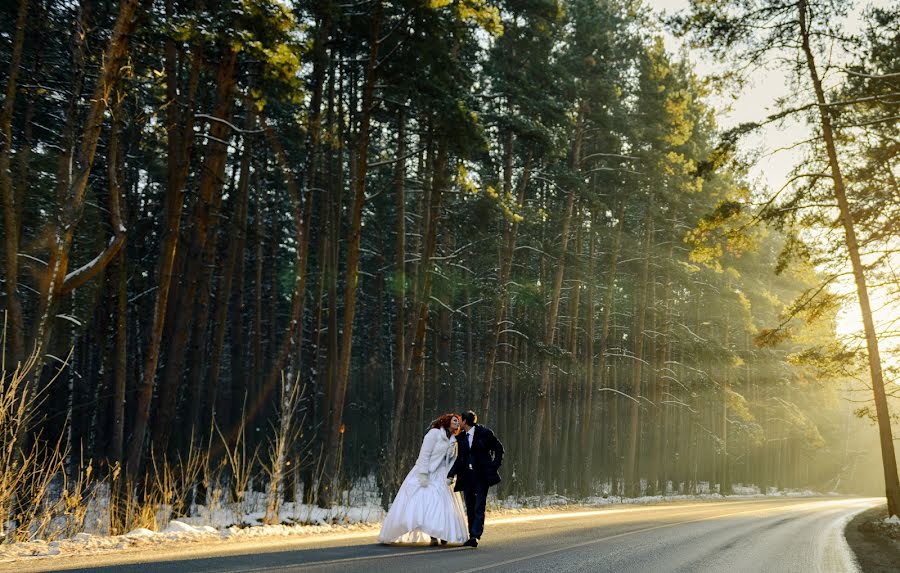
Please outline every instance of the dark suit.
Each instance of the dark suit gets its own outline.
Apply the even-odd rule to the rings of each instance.
[[[489,487],[500,482],[501,478],[498,471],[501,465],[504,452],[502,444],[489,428],[475,424],[471,448],[469,444],[468,437],[464,431],[457,436],[458,444],[458,456],[447,477],[457,476],[455,491],[463,492],[467,513],[470,538],[479,539],[483,532],[487,491]]]

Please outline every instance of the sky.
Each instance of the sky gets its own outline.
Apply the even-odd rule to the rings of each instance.
[[[770,192],[779,190],[788,182],[790,170],[802,160],[802,151],[798,149],[780,149],[810,137],[809,128],[800,121],[793,121],[780,125],[770,125],[754,135],[742,139],[738,148],[745,153],[759,153],[760,157],[748,174],[757,188]],[[724,130],[739,124],[764,118],[776,109],[776,99],[790,95],[790,81],[783,72],[773,67],[756,71],[751,77],[746,88],[734,99],[714,96],[709,103],[718,109],[717,120]],[[837,334],[844,336],[860,336],[862,332],[862,321],[855,296],[851,296],[838,313]],[[880,317],[882,324],[900,317],[900,306],[885,304],[883,293],[871,292],[873,309],[878,309],[876,323]],[[689,0],[644,0],[645,5],[660,14],[671,14],[688,8]],[[690,51],[690,57],[699,75],[715,74],[721,64],[711,60],[699,51]],[[849,32],[859,28],[862,8],[870,6],[887,7],[890,0],[876,0],[862,3],[848,16],[845,27]],[[900,348],[883,340],[880,345],[887,363],[897,363],[900,358]],[[665,31],[664,40],[669,52],[676,53],[682,48],[682,41]],[[850,277],[842,283],[837,285],[834,290],[845,293],[856,293]]]
[[[722,128],[726,129],[745,122],[756,121],[772,113],[777,99],[789,95],[789,80],[781,70],[771,68],[753,72],[746,87],[735,99],[714,97],[709,102],[718,108],[717,120]],[[799,141],[808,137],[806,128],[798,122],[790,122],[781,126],[769,126],[755,135],[743,139],[741,145],[744,152],[762,152],[763,156],[750,172],[751,177],[772,189],[779,189],[787,179],[790,171],[800,158],[799,153],[791,150],[776,152],[787,141]],[[645,4],[659,14],[671,15],[688,8],[689,0],[644,0]],[[721,63],[712,61],[700,51],[691,51],[690,56],[699,75],[709,75],[722,69]],[[667,31],[663,37],[670,52],[677,53],[683,43]]]

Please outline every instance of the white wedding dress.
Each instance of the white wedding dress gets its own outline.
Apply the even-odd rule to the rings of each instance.
[[[447,483],[447,475],[457,456],[456,437],[448,437],[444,429],[431,428],[425,437],[416,463],[403,482],[384,520],[378,539],[382,543],[406,543],[427,542],[433,537],[452,543],[462,543],[468,539],[468,535],[463,500]]]

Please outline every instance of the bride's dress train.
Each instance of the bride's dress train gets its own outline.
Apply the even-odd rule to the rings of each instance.
[[[463,543],[468,537],[464,505],[460,495],[452,491],[447,482],[447,475],[457,455],[455,437],[447,437],[445,430],[433,428],[426,434],[416,463],[403,482],[384,520],[378,539],[382,543],[404,543],[427,542],[433,537],[452,543]]]

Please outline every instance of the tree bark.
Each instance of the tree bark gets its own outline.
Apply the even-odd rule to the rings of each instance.
[[[483,377],[483,391],[481,405],[481,414],[486,420],[490,416],[490,404],[496,358],[509,297],[509,290],[508,285],[515,253],[516,238],[518,229],[518,220],[514,218],[504,223],[504,233],[502,241],[498,282],[499,296],[496,303],[494,328],[491,333],[491,337],[487,345],[487,355],[485,359],[485,369]],[[517,211],[521,212],[524,206],[527,187],[530,183],[532,160],[532,155],[529,151],[521,178],[519,182],[516,203]],[[512,191],[512,171],[513,139],[510,131],[506,143],[504,169],[504,193],[511,195]]]
[[[453,404],[449,396],[458,381],[451,363],[451,357],[453,341],[453,315],[451,307],[453,303],[453,279],[445,266],[442,274],[446,277],[436,293],[440,300],[439,308],[437,312],[437,323],[433,329],[435,337],[433,349],[434,365],[434,372],[432,376],[434,404],[432,410],[436,411],[449,409]],[[452,233],[443,233],[441,237],[444,255],[453,252]]]
[[[534,436],[544,436],[544,428],[549,402],[551,357],[550,352],[555,342],[559,304],[569,237],[569,229],[574,210],[575,188],[573,187],[568,191],[561,229],[560,253],[556,266],[549,307],[545,320],[544,348],[541,354],[541,383],[537,397],[537,408],[534,425]],[[531,488],[535,488],[538,477],[541,448],[541,442],[538,438],[530,452],[529,477]],[[575,139],[572,155],[573,165],[579,165],[584,127],[583,109],[581,110],[577,121]]]
[[[569,307],[568,311],[569,329],[567,336],[567,341],[569,354],[568,367],[569,372],[565,376],[566,385],[565,397],[561,396],[559,402],[560,412],[557,417],[561,422],[562,439],[559,450],[560,458],[560,469],[559,476],[562,487],[568,492],[573,485],[574,476],[577,472],[570,464],[570,445],[576,443],[576,430],[575,425],[579,405],[576,397],[578,342],[578,325],[580,309],[581,278],[582,272],[572,273],[572,285],[569,296]],[[582,256],[583,244],[583,213],[580,205],[576,210],[576,233],[574,253],[576,259]],[[562,395],[562,384],[560,388]]]
[[[240,276],[241,272],[236,270],[238,258],[243,259],[243,248],[245,240],[248,212],[251,156],[253,151],[253,144],[250,132],[256,127],[256,105],[249,97],[244,100],[246,108],[244,146],[240,167],[240,172],[227,251],[227,257],[216,294],[216,306],[213,323],[215,329],[210,355],[207,386],[208,396],[204,396],[203,373],[202,367],[192,371],[190,413],[188,419],[194,428],[193,433],[201,444],[206,432],[214,418],[209,410],[215,410],[221,370],[221,360],[228,323],[228,311],[231,300],[232,285],[236,275]],[[242,396],[232,395],[233,402],[242,402]]]
[[[208,267],[197,269],[193,266],[199,261],[208,265],[213,264],[216,245],[216,237],[228,152],[227,142],[232,128],[227,122],[231,116],[236,85],[236,68],[237,52],[229,46],[223,56],[217,79],[217,103],[213,116],[223,121],[212,121],[210,125],[210,136],[205,160],[201,170],[197,196],[191,218],[191,236],[186,253],[184,271],[186,282],[178,296],[178,304],[166,364],[160,380],[158,404],[153,431],[153,446],[161,452],[166,451],[176,407],[178,392],[182,381],[192,324],[201,317],[195,315],[195,302],[199,291],[208,287]]]
[[[267,126],[265,132],[268,140],[274,151],[287,185],[293,210],[292,214],[295,222],[295,235],[298,246],[295,261],[295,276],[288,330],[285,334],[278,349],[271,369],[266,377],[265,388],[274,389],[280,381],[282,372],[291,353],[300,346],[302,339],[302,320],[308,272],[306,273],[314,198],[313,193],[308,193],[304,201],[287,159],[285,152],[277,136],[271,128]]]
[[[158,287],[154,303],[153,320],[145,354],[144,367],[138,387],[132,437],[130,442],[126,467],[128,474],[132,476],[137,472],[142,456],[163,332],[166,325],[169,297],[179,240],[179,232],[184,200],[184,188],[187,178],[193,143],[194,108],[203,57],[201,48],[196,45],[192,59],[187,100],[182,104],[177,90],[178,78],[174,38],[167,39],[165,60],[167,105],[168,163],[165,228],[158,263]],[[167,15],[171,17],[173,0],[167,1]]]
[[[395,393],[394,408],[391,424],[391,431],[387,459],[396,460],[402,429],[401,421],[410,414],[406,409],[406,396],[411,385],[421,379],[425,360],[425,340],[430,296],[433,280],[432,263],[436,249],[438,225],[443,194],[449,184],[448,161],[448,151],[445,139],[438,142],[434,171],[434,181],[428,203],[426,228],[419,272],[420,276],[416,290],[413,318],[413,337],[406,352],[406,361],[401,378],[401,382]]]
[[[588,232],[588,262],[586,279],[587,287],[585,305],[585,372],[582,399],[582,417],[580,421],[580,429],[578,441],[583,462],[580,475],[576,475],[581,494],[586,497],[592,493],[593,469],[593,396],[594,370],[595,298],[594,264],[596,241],[596,212],[592,210],[590,214],[590,226]],[[573,455],[573,459],[577,459],[578,455]]]
[[[638,441],[640,430],[640,402],[643,372],[642,368],[645,322],[650,292],[649,277],[649,266],[653,233],[652,216],[655,193],[651,191],[645,215],[644,230],[643,260],[639,282],[640,288],[640,296],[637,306],[637,314],[634,333],[634,365],[632,369],[631,401],[629,405],[629,422],[628,440],[624,472],[626,493],[634,497],[640,496],[640,478],[637,467]]]
[[[112,434],[109,447],[110,459],[122,463],[124,452],[124,426],[126,395],[125,391],[127,360],[127,262],[125,247],[125,229],[123,209],[123,188],[120,177],[120,171],[124,162],[124,155],[121,151],[121,132],[123,128],[123,121],[121,109],[121,98],[116,103],[109,140],[107,161],[110,190],[110,203],[111,223],[117,237],[121,237],[121,246],[116,257],[115,273],[114,277],[116,290],[115,294],[116,306],[115,340],[113,370]]]
[[[406,335],[407,321],[406,310],[407,284],[408,276],[406,270],[406,197],[405,189],[406,177],[406,161],[402,160],[397,163],[395,175],[395,183],[397,214],[396,225],[396,268],[395,273],[396,305],[394,326],[395,330],[395,338],[393,387],[394,403],[396,409],[396,397],[401,387],[405,383],[406,353]],[[402,105],[398,112],[398,157],[405,157],[406,151],[406,118]],[[398,468],[393,460],[388,459],[386,465],[388,481],[396,483],[397,479],[393,472]]]
[[[24,329],[21,304],[18,293],[18,257],[20,229],[19,202],[10,172],[11,152],[13,143],[11,126],[13,113],[17,92],[17,82],[21,64],[28,10],[30,0],[20,0],[13,43],[3,108],[0,112],[0,192],[3,202],[5,271],[4,286],[6,297],[7,323],[11,342],[11,363],[15,365],[24,358]]]
[[[803,51],[817,100],[823,137],[825,142],[833,183],[834,195],[839,207],[841,223],[844,230],[855,281],[860,309],[863,320],[871,379],[878,422],[888,509],[889,515],[900,516],[900,481],[893,441],[890,415],[884,389],[884,382],[877,335],[875,328],[864,270],[860,255],[852,213],[846,193],[843,176],[838,159],[831,117],[811,47],[808,20],[809,5],[806,0],[799,0],[798,5],[799,21]]]
[[[348,383],[352,349],[353,322],[355,317],[362,229],[362,213],[366,198],[365,194],[371,119],[374,108],[374,93],[378,67],[377,62],[379,48],[380,20],[383,7],[380,0],[375,5],[372,18],[369,55],[363,92],[361,117],[355,153],[356,167],[353,182],[354,197],[350,215],[350,225],[346,259],[347,266],[344,301],[340,359],[337,376],[333,383],[333,392],[325,429],[326,435],[323,470],[323,488],[320,503],[328,506],[334,499],[334,490],[343,424],[343,411]]]
[[[31,379],[37,384],[44,363],[43,359],[44,351],[50,339],[68,269],[70,252],[76,230],[83,214],[88,179],[93,166],[99,139],[112,90],[118,82],[123,61],[128,49],[128,41],[134,27],[140,0],[125,0],[121,3],[118,16],[109,41],[106,47],[98,79],[85,120],[76,157],[74,176],[66,187],[59,209],[56,228],[51,242],[46,284],[42,288],[35,340],[35,355],[39,357]]]
[[[321,111],[326,72],[330,64],[326,47],[331,27],[331,18],[326,14],[317,21],[316,32],[312,50],[313,70],[313,84],[307,128],[309,135],[307,142],[307,152],[308,162],[305,176],[307,191],[305,199],[290,169],[284,149],[274,132],[267,126],[266,136],[276,153],[276,158],[285,177],[294,210],[296,234],[299,246],[296,262],[295,283],[288,331],[277,351],[275,362],[266,379],[265,388],[273,388],[278,383],[288,357],[294,348],[302,344],[302,318],[307,278],[306,269],[309,247],[312,217],[313,193],[319,191],[318,184],[322,128],[321,123]],[[314,394],[310,399],[316,401]]]
[[[254,271],[255,279],[253,333],[252,347],[253,351],[253,370],[258,375],[263,373],[263,295],[264,241],[263,220],[265,215],[264,209],[263,187],[261,183],[257,189],[255,200],[254,226],[255,242],[255,266]],[[263,160],[263,174],[268,172],[267,162]]]
[[[673,259],[677,220],[673,218],[669,232],[667,258],[663,283],[663,312],[662,323],[657,329],[661,336],[661,341],[657,346],[656,389],[654,402],[658,405],[655,410],[653,426],[654,438],[654,451],[652,455],[652,470],[649,476],[650,483],[658,484],[659,493],[664,496],[667,492],[668,478],[667,464],[669,453],[668,444],[676,442],[668,431],[669,421],[669,405],[663,403],[667,398],[670,387],[669,380],[672,374],[669,364],[671,347],[672,299],[671,263]]]

